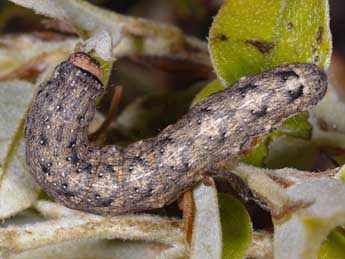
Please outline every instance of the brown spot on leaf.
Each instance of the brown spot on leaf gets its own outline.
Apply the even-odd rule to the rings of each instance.
[[[217,39],[221,40],[222,41],[227,41],[228,39],[228,37],[224,34],[220,33],[217,37]]]
[[[323,27],[320,26],[318,29],[317,34],[316,40],[319,46],[322,42],[323,36]]]
[[[282,187],[285,188],[287,188],[295,183],[291,180],[287,178],[277,176],[273,175],[270,177]]]
[[[253,39],[249,39],[244,42],[253,46],[259,50],[262,54],[266,54],[270,52],[275,46],[276,45],[272,42],[268,42],[260,41]]]
[[[286,26],[287,26],[287,30],[291,31],[294,27],[293,23],[292,22],[288,22]]]
[[[315,53],[317,49],[313,44],[311,49],[312,53]]]

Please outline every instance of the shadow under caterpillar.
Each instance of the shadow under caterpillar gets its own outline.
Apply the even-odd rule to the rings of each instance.
[[[90,148],[88,141],[88,125],[93,118],[95,110],[95,98],[103,93],[103,87],[100,81],[102,74],[99,64],[85,53],[73,53],[68,60],[57,66],[51,79],[39,86],[27,116],[25,127],[26,159],[34,177],[47,194],[66,206],[71,208],[98,214],[108,214],[113,215],[162,207],[176,200],[180,194],[202,180],[204,172],[236,158],[254,146],[258,138],[268,133],[283,120],[316,105],[323,97],[327,88],[327,77],[316,65],[295,63],[280,66],[262,73],[244,78],[222,91],[208,97],[195,106],[175,124],[167,127],[156,137],[136,142],[123,149],[115,146],[106,146],[102,148]]]

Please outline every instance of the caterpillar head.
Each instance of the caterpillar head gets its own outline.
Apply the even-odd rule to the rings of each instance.
[[[87,54],[82,52],[78,52],[71,54],[68,60],[68,62],[69,62],[76,66],[81,68],[86,71],[87,71],[95,76],[98,80],[102,81],[103,77],[103,71],[98,61],[93,58]]]

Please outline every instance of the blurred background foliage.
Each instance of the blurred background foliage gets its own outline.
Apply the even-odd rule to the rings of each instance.
[[[101,7],[116,11],[120,13],[140,16],[175,24],[185,32],[204,39],[207,37],[209,28],[213,18],[216,14],[223,0],[173,0],[169,1],[149,0],[90,0],[90,2]],[[0,0],[0,31],[2,34],[16,32],[30,32],[36,30],[45,30],[40,22],[42,17],[35,15],[29,10],[15,5],[5,0]],[[330,0],[331,27],[335,51],[345,55],[345,2],[341,0]]]
[[[185,99],[181,102],[174,102],[166,103],[167,97],[173,92],[181,93],[190,88],[198,89],[194,84],[202,82],[199,89],[206,84],[206,80],[214,77],[211,71],[189,71],[184,67],[175,66],[171,62],[166,64],[164,60],[154,60],[143,57],[129,57],[120,60],[115,64],[110,86],[121,85],[125,87],[122,95],[118,112],[120,113],[126,107],[140,96],[153,95],[159,100],[163,111],[155,113],[147,122],[146,129],[131,136],[127,136],[129,140],[134,140],[139,138],[153,136],[166,125],[172,123],[182,114],[187,111],[190,103],[198,90],[188,90],[187,93],[182,93]],[[169,1],[149,0],[94,0],[89,2],[108,9],[124,14],[138,16],[174,24],[185,32],[198,38],[206,40],[213,19],[223,1],[219,0],[173,0]],[[49,37],[45,32],[53,33],[55,29],[49,28],[46,18],[35,14],[31,11],[4,0],[0,0],[0,34],[26,32],[33,33],[45,38]],[[330,0],[331,26],[335,54],[342,59],[345,55],[345,2],[341,0]],[[103,112],[106,112],[109,105],[110,99],[102,101]],[[114,87],[109,87],[108,92],[110,97]],[[163,114],[164,120],[160,119]]]

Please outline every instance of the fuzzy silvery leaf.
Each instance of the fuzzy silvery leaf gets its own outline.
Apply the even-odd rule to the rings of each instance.
[[[25,114],[33,93],[33,84],[23,81],[8,81],[0,83],[0,159],[1,163],[0,174],[0,220],[9,217],[26,208],[30,207],[37,198],[39,189],[30,174],[26,166],[23,134]]]

